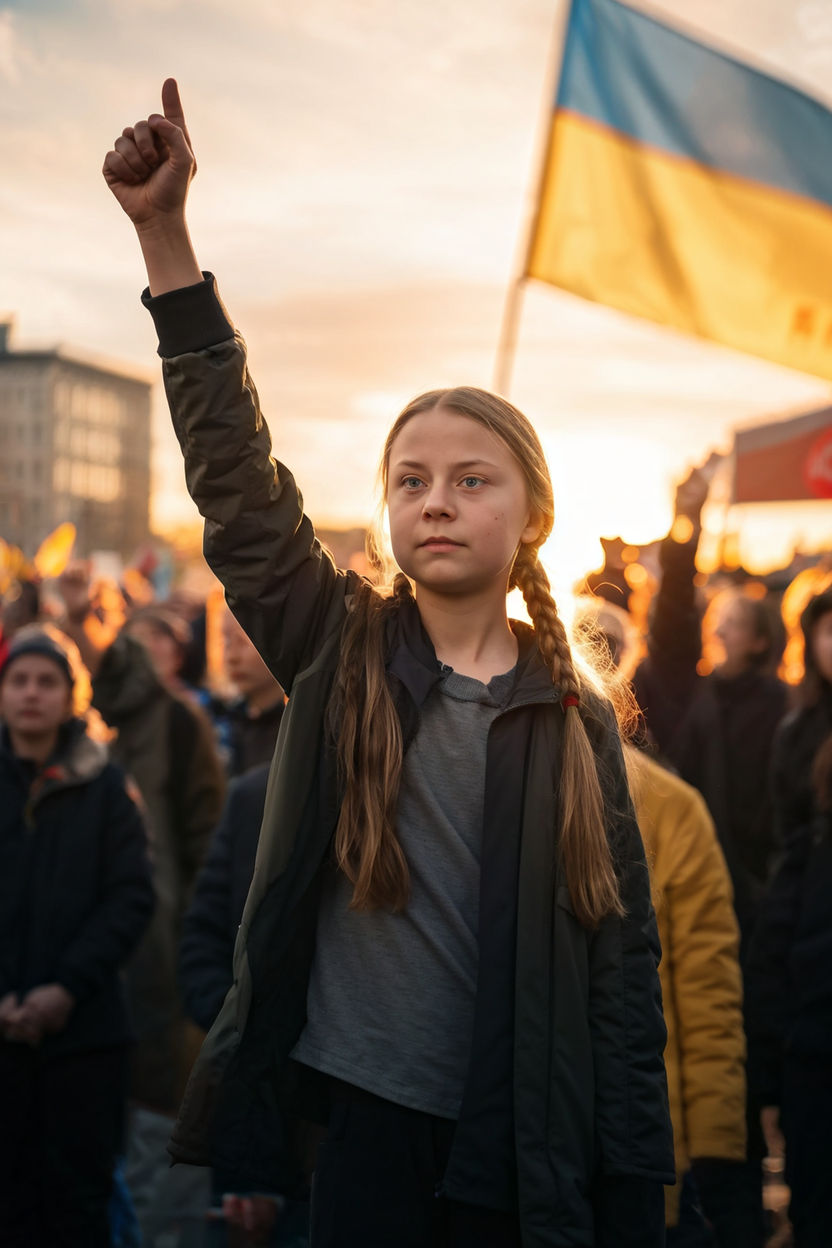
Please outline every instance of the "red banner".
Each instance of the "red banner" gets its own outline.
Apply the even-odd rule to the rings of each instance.
[[[735,433],[733,503],[792,501],[832,498],[832,406],[803,415],[739,431]]]

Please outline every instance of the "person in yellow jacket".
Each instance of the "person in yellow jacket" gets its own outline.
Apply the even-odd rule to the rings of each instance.
[[[662,948],[660,975],[668,1037],[665,1054],[678,1183],[666,1189],[667,1247],[757,1248],[762,1240],[762,1224],[756,1239],[756,1222],[733,1178],[746,1157],[746,1075],[738,928],[729,873],[708,808],[698,791],[632,744],[623,748],[631,792],[651,874],[651,885]],[[627,662],[634,655],[634,630],[626,613],[598,599],[580,602],[576,619],[577,632],[590,638],[597,655],[599,642],[610,657],[609,681],[622,689],[621,705],[626,705]]]
[[[742,1019],[742,989],[738,959],[739,931],[733,908],[730,878],[710,815],[699,792],[633,747],[624,747],[631,790],[651,872],[652,889],[663,953],[660,974],[668,1036],[665,1056],[678,1179],[677,1187],[666,1189],[667,1226],[677,1225],[684,1176],[692,1164],[704,1200],[705,1212],[717,1231],[719,1243],[735,1244],[719,1224],[723,1221],[713,1199],[714,1174],[730,1185],[730,1163],[746,1160],[746,1112],[745,1041]]]

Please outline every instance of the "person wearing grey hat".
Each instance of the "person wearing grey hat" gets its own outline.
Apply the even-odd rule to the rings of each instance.
[[[17,635],[0,671],[0,1093],[5,1130],[0,1134],[0,1227],[4,1246],[57,1244],[96,1248],[109,1244],[108,1207],[114,1160],[120,1146],[126,1091],[127,1052],[131,1036],[119,973],[151,917],[154,901],[144,825],[120,770],[109,762],[104,748],[87,734],[85,722],[73,714],[74,671],[70,653],[52,630],[37,628]]]

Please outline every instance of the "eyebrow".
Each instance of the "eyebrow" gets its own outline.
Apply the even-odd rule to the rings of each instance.
[[[452,471],[462,471],[476,467],[484,467],[494,469],[498,469],[497,465],[485,459],[471,459],[451,465]],[[419,461],[403,460],[399,460],[394,462],[394,467],[399,470],[403,469],[422,470],[427,466]]]

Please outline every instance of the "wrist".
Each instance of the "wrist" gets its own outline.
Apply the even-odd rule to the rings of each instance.
[[[143,222],[133,222],[146,265],[151,293],[153,296],[200,283],[204,280],[193,250],[187,225],[183,212],[178,211],[170,214],[157,214]]]

